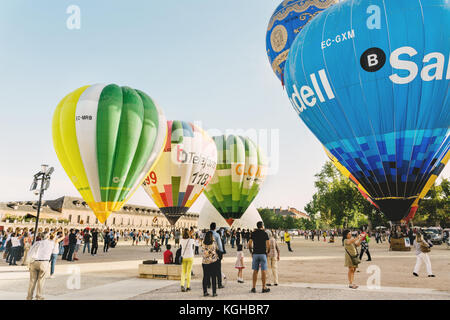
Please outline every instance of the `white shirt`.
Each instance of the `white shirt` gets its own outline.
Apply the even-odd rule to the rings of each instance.
[[[16,247],[20,246],[20,241],[18,237],[11,237],[11,245],[12,247]]]
[[[52,254],[59,254],[59,243],[55,241],[54,244],[54,248],[52,252]]]
[[[40,260],[49,261],[51,257],[51,255],[55,246],[55,242],[51,240],[43,240],[36,242],[36,244],[35,245],[39,243],[38,247],[37,252],[33,258],[36,260]]]
[[[190,239],[181,239],[180,241],[180,245],[182,249],[181,253],[183,258],[193,258],[194,256],[194,240],[189,238]]]

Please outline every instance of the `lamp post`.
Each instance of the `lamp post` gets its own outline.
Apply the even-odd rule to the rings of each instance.
[[[43,164],[40,171],[34,175],[34,179],[29,191],[34,191],[35,194],[40,196],[39,197],[36,220],[33,239],[33,243],[34,245],[37,235],[38,227],[40,212],[44,191],[48,189],[50,184],[50,177],[54,170],[53,167],[48,168],[48,165]],[[37,189],[38,185],[38,182],[40,182],[39,190]]]

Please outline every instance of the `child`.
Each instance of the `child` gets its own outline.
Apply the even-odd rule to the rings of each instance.
[[[235,268],[238,269],[238,275],[237,282],[240,283],[244,283],[243,278],[243,269],[245,268],[244,263],[244,255],[242,249],[242,244],[238,244],[237,247],[237,257],[236,261]]]
[[[166,245],[166,247],[167,250],[163,253],[164,260],[164,264],[172,264],[174,263],[173,258],[173,253],[171,251],[171,245],[170,244]]]
[[[199,253],[199,237],[197,234],[195,237],[195,243],[194,241],[195,249],[195,253],[193,254],[198,255]]]

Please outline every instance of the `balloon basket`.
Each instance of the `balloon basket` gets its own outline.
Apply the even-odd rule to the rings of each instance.
[[[411,247],[409,242],[409,238],[403,238],[395,239],[391,238],[390,243],[390,251],[411,251]]]

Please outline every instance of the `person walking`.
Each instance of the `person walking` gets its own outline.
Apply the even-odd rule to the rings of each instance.
[[[269,239],[269,253],[267,254],[268,264],[269,268],[271,269],[272,279],[275,286],[279,285],[278,284],[278,262],[280,259],[280,250],[277,243],[272,231],[268,230],[265,232],[267,232]],[[270,281],[265,285],[270,286],[271,286],[271,282]]]
[[[371,256],[369,250],[369,245],[370,237],[366,234],[363,238],[361,242],[361,251],[359,257],[360,261],[361,260],[364,254],[365,253],[366,253],[368,258],[367,261],[371,261]]]
[[[417,277],[419,276],[418,274],[423,263],[425,263],[428,277],[436,277],[432,272],[432,268],[430,259],[428,254],[431,250],[432,244],[424,236],[424,235],[418,232],[414,241],[414,245],[416,256],[416,263],[414,268],[413,275]]]
[[[180,242],[180,246],[182,253],[181,255],[182,259],[181,288],[182,292],[190,291],[191,274],[194,257],[194,240],[190,236],[189,229],[185,228],[183,232],[182,238]]]
[[[237,280],[238,283],[244,283],[243,276],[243,269],[245,268],[244,261],[244,254],[242,249],[243,249],[241,244],[240,243],[237,247],[237,251],[235,267],[238,271]]]
[[[262,293],[270,292],[270,289],[266,287],[266,273],[268,265],[267,260],[267,254],[269,253],[270,247],[269,239],[268,235],[264,230],[263,222],[259,221],[257,224],[257,229],[252,234],[252,236],[249,241],[249,249],[252,255],[252,261],[253,277],[251,293],[256,293],[256,284],[258,276],[259,269],[261,269]]]
[[[345,266],[348,267],[348,274],[349,288],[357,290],[358,286],[354,284],[354,275],[358,266],[360,262],[358,255],[357,248],[360,244],[362,240],[363,234],[355,238],[352,237],[350,230],[344,230],[343,234],[345,255]]]
[[[285,230],[284,237],[284,241],[287,245],[289,252],[293,252],[293,250],[291,248],[291,236],[288,231],[289,230]]]
[[[214,240],[212,231],[208,231],[205,235],[202,244],[202,259],[203,277],[202,284],[204,296],[209,296],[208,290],[208,284],[211,284],[213,297],[217,296],[216,289],[217,269],[218,253],[218,246]]]
[[[47,271],[48,273],[49,262],[51,258],[51,255],[54,249],[55,245],[54,241],[48,240],[49,236],[47,232],[43,234],[38,234],[39,241],[36,241],[30,249],[27,260],[27,263],[29,263],[30,277],[29,287],[28,289],[27,300],[32,300],[36,288],[36,300],[44,300],[44,290],[45,278]]]

